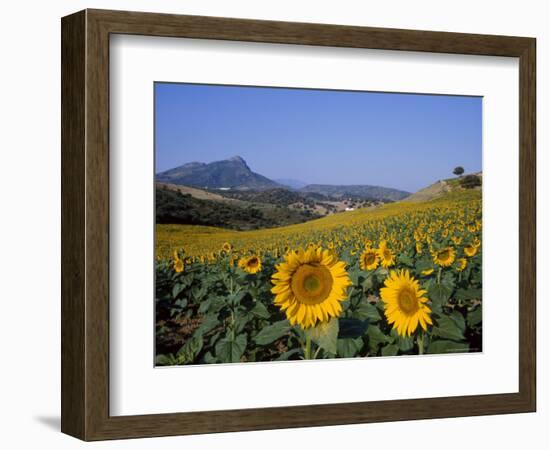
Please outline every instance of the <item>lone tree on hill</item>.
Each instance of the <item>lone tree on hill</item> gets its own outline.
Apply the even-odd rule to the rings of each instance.
[[[460,177],[464,172],[464,168],[462,166],[458,166],[454,168],[453,173],[454,174]]]

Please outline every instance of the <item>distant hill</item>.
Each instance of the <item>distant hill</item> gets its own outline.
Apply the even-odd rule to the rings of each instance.
[[[432,200],[441,197],[450,192],[464,189],[461,185],[461,181],[469,176],[478,177],[481,185],[482,177],[482,171],[457,178],[453,178],[437,181],[437,182],[418,191],[405,198],[404,201],[411,202],[422,202]]]
[[[296,190],[300,189],[304,187],[308,184],[302,181],[293,179],[275,179],[276,182],[286,187]]]
[[[305,194],[283,188],[277,188],[260,191],[227,191],[223,192],[223,195],[228,198],[257,203],[264,203],[282,206],[288,206],[295,203],[303,202],[307,198]]]
[[[299,192],[305,192],[321,194],[329,197],[336,198],[354,197],[356,198],[374,200],[398,201],[403,199],[411,194],[408,192],[390,188],[368,185],[332,185],[310,184],[300,189]]]
[[[193,162],[156,174],[156,180],[160,182],[178,185],[183,185],[214,189],[259,190],[270,189],[282,186],[278,183],[252,171],[242,157],[235,156],[229,159],[210,163]]]

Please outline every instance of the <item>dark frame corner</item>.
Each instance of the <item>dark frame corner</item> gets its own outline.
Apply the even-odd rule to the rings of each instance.
[[[62,397],[62,432],[86,440],[129,438],[330,425],[525,412],[536,411],[536,194],[536,40],[531,38],[267,21],[100,10],[85,10],[62,18]],[[311,45],[478,55],[519,57],[520,75],[520,190],[519,327],[519,392],[506,394],[351,403],[238,410],[113,417],[109,415],[109,315],[108,247],[109,233],[109,134],[108,92],[109,88],[109,35],[118,33],[145,35]]]

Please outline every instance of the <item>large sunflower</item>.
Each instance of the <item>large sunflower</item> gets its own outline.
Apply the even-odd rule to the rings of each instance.
[[[238,266],[245,271],[251,274],[255,274],[262,270],[262,265],[261,258],[256,255],[247,256],[243,257],[238,261]]]
[[[446,247],[439,250],[433,251],[433,262],[443,267],[447,267],[453,264],[454,260],[455,260],[456,254],[455,250],[451,247]]]
[[[361,269],[369,271],[377,268],[379,264],[379,259],[377,251],[375,249],[367,248],[360,256],[359,260]]]
[[[400,336],[410,336],[417,328],[419,324],[426,332],[428,324],[433,324],[430,316],[431,310],[425,303],[429,300],[425,295],[427,292],[421,288],[418,281],[411,276],[408,270],[402,270],[396,271],[392,270],[389,276],[384,283],[385,287],[380,290],[381,298],[385,305],[385,315],[389,324],[393,324],[393,328],[396,329]]]
[[[378,253],[381,263],[382,266],[387,268],[392,266],[395,262],[395,257],[392,251],[388,248],[387,243],[386,241],[382,241],[379,246]]]
[[[309,248],[305,251],[301,248],[287,254],[284,261],[276,266],[277,271],[272,277],[273,287],[271,291],[275,296],[274,303],[283,310],[292,325],[297,324],[306,329],[316,325],[317,321],[326,322],[332,318],[339,316],[342,310],[341,302],[347,298],[347,288],[352,284],[345,267],[345,263],[326,250],[319,248]]]

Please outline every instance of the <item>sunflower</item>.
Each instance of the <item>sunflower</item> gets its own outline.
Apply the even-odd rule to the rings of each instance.
[[[359,260],[361,269],[368,271],[373,270],[377,268],[379,264],[379,259],[377,251],[375,249],[367,248],[360,256]]]
[[[385,305],[385,315],[389,324],[393,324],[393,328],[396,329],[399,335],[404,337],[409,336],[416,330],[419,324],[425,332],[427,329],[427,325],[432,323],[430,316],[431,310],[425,303],[429,300],[425,295],[427,292],[421,288],[418,281],[411,276],[408,270],[402,270],[396,271],[392,270],[389,276],[384,283],[384,287],[380,291],[381,298]]]
[[[245,271],[251,274],[255,274],[262,270],[262,265],[261,258],[257,255],[253,255],[249,256],[242,257],[239,261],[237,265]]]
[[[184,262],[178,257],[174,259],[173,266],[175,272],[179,273],[183,272],[184,268]]]
[[[378,255],[381,261],[381,265],[386,268],[392,266],[395,262],[395,257],[393,253],[387,246],[387,245],[386,241],[382,241],[379,246],[378,253]]]
[[[466,269],[467,264],[467,260],[464,258],[460,258],[456,260],[457,264],[457,271],[461,272]]]
[[[230,243],[226,242],[222,244],[222,250],[225,252],[230,252],[232,249],[232,245]]]
[[[347,288],[352,284],[345,267],[345,263],[337,258],[330,252],[321,248],[304,250],[302,248],[287,254],[284,261],[276,266],[277,271],[272,277],[272,282],[274,286],[271,291],[275,296],[274,303],[283,310],[292,325],[297,324],[305,329],[315,326],[317,321],[327,322],[333,317],[339,316],[342,311],[341,302],[347,298]]]
[[[474,245],[468,245],[464,247],[464,253],[467,255],[465,256],[471,257],[475,256],[477,253],[478,249],[479,248]]]
[[[455,245],[457,245],[461,244],[462,240],[462,237],[458,236],[454,236],[452,237],[451,238],[451,239]]]
[[[429,268],[421,271],[421,275],[425,276],[429,276],[430,275],[434,272],[434,268]]]
[[[443,267],[447,267],[451,265],[455,261],[456,254],[455,250],[451,247],[446,247],[439,250],[433,251],[433,262]]]
[[[415,246],[416,252],[417,254],[421,254],[423,253],[422,250],[422,243],[420,242],[416,242]]]

